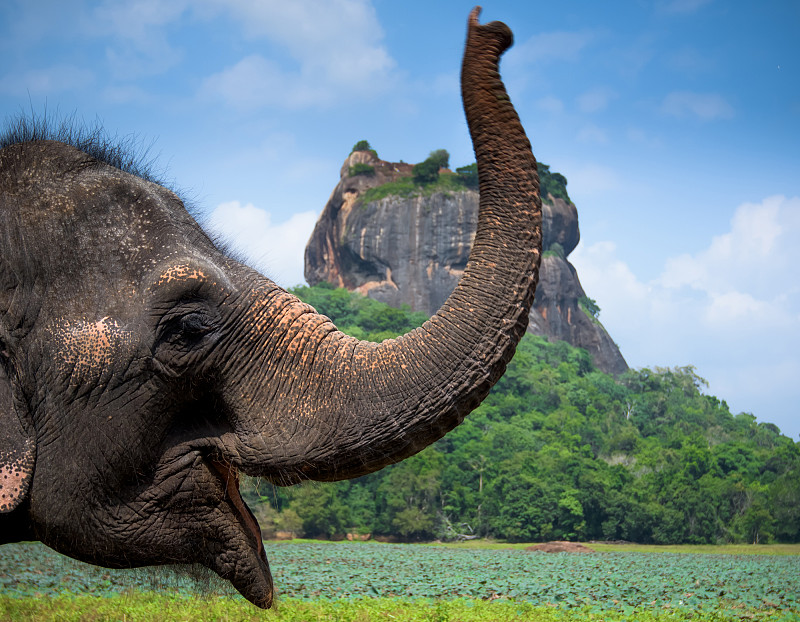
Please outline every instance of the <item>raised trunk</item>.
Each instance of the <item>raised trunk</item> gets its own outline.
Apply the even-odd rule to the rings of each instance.
[[[528,140],[498,75],[499,56],[513,43],[509,27],[497,22],[479,26],[477,9],[470,14],[462,75],[462,96],[477,159],[480,183],[480,207],[478,227],[470,259],[460,283],[441,309],[421,327],[397,339],[378,344],[360,342],[335,331],[331,324],[283,294],[269,293],[270,309],[279,308],[280,324],[289,328],[279,344],[274,336],[262,336],[271,363],[260,362],[261,370],[278,367],[270,379],[283,378],[278,387],[269,382],[253,389],[260,420],[269,427],[248,433],[238,425],[244,468],[274,475],[286,483],[302,478],[333,480],[359,476],[410,456],[443,436],[475,408],[502,374],[526,328],[538,274],[541,251],[541,206],[536,165]]]

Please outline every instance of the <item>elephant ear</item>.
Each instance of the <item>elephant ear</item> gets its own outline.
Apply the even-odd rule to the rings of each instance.
[[[35,442],[26,429],[13,404],[12,394],[10,381],[2,365],[0,365],[0,513],[12,512],[26,496],[32,479],[35,462]]]
[[[14,404],[11,382],[7,373],[9,330],[17,324],[12,302],[18,283],[18,279],[8,260],[0,255],[0,513],[12,512],[26,497],[32,479],[35,462],[36,450],[35,442]],[[0,210],[6,215],[13,212],[4,195],[0,193]],[[0,234],[7,238],[8,233],[4,227],[0,227]],[[6,224],[0,220],[0,225]]]

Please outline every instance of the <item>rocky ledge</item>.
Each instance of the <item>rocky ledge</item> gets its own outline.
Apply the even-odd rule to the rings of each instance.
[[[320,216],[305,251],[305,278],[312,286],[323,281],[358,292],[397,307],[407,303],[413,310],[434,313],[452,292],[465,268],[476,229],[479,199],[478,192],[469,188],[437,190],[404,196],[389,195],[375,200],[364,200],[365,191],[412,175],[412,165],[382,161],[372,151],[354,151],[343,163],[340,180]],[[580,240],[577,209],[570,201],[548,195],[543,200],[544,250],[539,283],[530,317],[529,332],[555,340],[563,340],[588,351],[599,369],[612,374],[622,373],[628,367],[618,348],[593,313],[592,305],[581,286],[576,270],[567,259]]]

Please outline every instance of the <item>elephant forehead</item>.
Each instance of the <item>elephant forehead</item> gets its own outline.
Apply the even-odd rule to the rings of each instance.
[[[49,329],[56,348],[55,365],[74,383],[84,382],[91,379],[99,379],[111,366],[112,361],[121,354],[131,351],[135,341],[133,332],[123,329],[113,318],[105,317],[99,320],[93,321],[85,319],[57,322]]]

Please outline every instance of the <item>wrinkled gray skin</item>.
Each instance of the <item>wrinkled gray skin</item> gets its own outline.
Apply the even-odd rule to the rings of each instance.
[[[421,328],[380,345],[358,341],[338,332],[331,322],[261,275],[227,256],[208,238],[172,192],[56,141],[38,140],[5,146],[0,152],[0,541],[38,540],[68,556],[112,568],[187,562],[204,564],[228,580],[250,601],[264,608],[272,604],[272,580],[256,522],[237,492],[239,471],[285,485],[308,479],[329,481],[361,476],[414,454],[452,429],[479,403],[502,373],[524,331],[538,276],[541,241],[540,203],[535,159],[497,72],[499,57],[511,43],[511,32],[500,22],[479,26],[477,9],[470,16],[462,76],[462,95],[479,167],[481,199],[479,226],[470,261],[462,280],[442,309]]]

